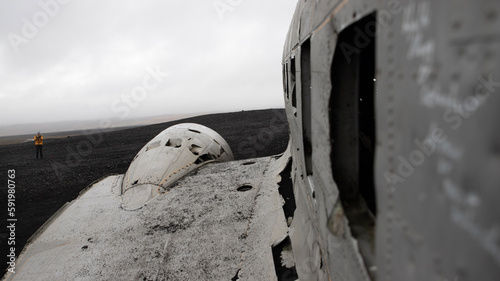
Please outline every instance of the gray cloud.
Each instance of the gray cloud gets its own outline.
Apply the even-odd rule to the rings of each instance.
[[[283,106],[280,60],[286,33],[296,4],[296,0],[188,1],[161,1],[157,0],[139,1],[99,1],[63,0],[43,0],[39,2],[24,0],[20,1],[1,1],[0,6],[0,78],[0,112],[3,124],[39,122],[120,117],[123,113],[112,106],[142,86],[153,68],[170,73],[133,104],[127,117],[237,110]],[[222,19],[213,5],[217,2],[237,4],[224,12]]]

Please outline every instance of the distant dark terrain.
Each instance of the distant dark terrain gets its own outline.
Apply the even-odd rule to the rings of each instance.
[[[214,114],[194,117],[165,123],[108,132],[97,132],[91,135],[70,136],[57,139],[47,139],[44,143],[44,160],[35,160],[35,148],[33,142],[0,146],[0,189],[1,193],[0,226],[0,264],[6,269],[8,249],[7,241],[9,233],[7,227],[7,180],[8,170],[15,170],[16,182],[15,194],[16,240],[16,255],[20,252],[31,235],[59,209],[66,203],[75,199],[82,190],[93,182],[107,175],[125,173],[132,159],[146,143],[166,128],[179,123],[196,123],[204,125],[218,132],[229,143],[236,160],[274,155],[284,152],[288,143],[289,133],[284,109],[270,109],[268,110],[246,111],[232,113]]]
[[[100,132],[102,133],[107,132],[122,130],[136,127],[134,126],[126,126],[124,127],[115,127],[102,129],[80,130],[65,131],[59,132],[47,133],[43,133],[44,140],[54,139],[66,137],[78,136],[84,134],[84,133],[89,134]],[[33,132],[34,133],[28,134],[9,136],[0,136],[0,146],[12,144],[17,144],[25,142],[29,142],[33,143],[33,138],[37,131],[45,132],[42,130],[38,129]]]

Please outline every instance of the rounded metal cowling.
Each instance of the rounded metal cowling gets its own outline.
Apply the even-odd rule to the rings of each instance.
[[[145,145],[135,157],[125,175],[121,189],[122,207],[127,210],[135,210],[140,208],[157,196],[168,191],[168,187],[192,171],[209,162],[221,162],[234,160],[232,152],[226,141],[216,132],[206,126],[190,123],[184,123],[167,128]]]

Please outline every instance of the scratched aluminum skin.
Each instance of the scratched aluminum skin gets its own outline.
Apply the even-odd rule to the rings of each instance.
[[[500,119],[500,2],[496,1],[371,1],[305,1],[299,1],[284,45],[283,66],[284,97],[291,131],[292,177],[297,207],[290,234],[300,280],[436,280],[440,281],[499,280],[500,276],[500,169],[500,135],[498,123]],[[366,137],[366,123],[373,124],[373,135]],[[364,218],[356,217],[355,211],[365,212]],[[363,208],[363,201],[369,206],[371,198],[373,208]],[[365,78],[372,74],[373,82]]]

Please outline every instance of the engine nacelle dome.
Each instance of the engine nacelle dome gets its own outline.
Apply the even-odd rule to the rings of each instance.
[[[159,195],[168,191],[170,186],[178,180],[192,171],[207,163],[216,161],[221,162],[235,160],[228,144],[218,133],[207,127],[198,124],[184,123],[167,128],[159,134],[144,146],[131,163],[123,181],[121,191],[122,207],[127,210],[136,210]]]

